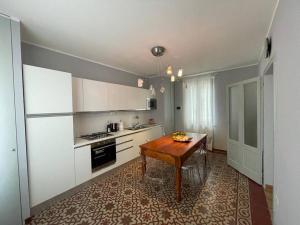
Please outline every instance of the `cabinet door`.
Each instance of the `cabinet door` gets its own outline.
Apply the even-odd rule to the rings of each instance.
[[[83,81],[83,85],[84,99],[83,98],[84,104],[84,111],[107,111],[108,109],[108,87],[107,83],[98,81],[84,79]]]
[[[135,134],[134,133],[134,137],[135,145],[139,147],[139,146],[149,141],[150,141],[150,139],[149,130],[144,130],[146,131],[139,132]]]
[[[61,113],[68,113],[72,112],[72,80],[71,74],[59,71],[42,68],[28,65],[23,65],[24,82],[25,102],[26,114],[38,114]]]
[[[108,110],[126,110],[127,108],[127,95],[126,90],[125,90],[123,85],[113,84],[107,83],[108,91]]]
[[[91,179],[92,174],[91,157],[91,149],[89,144],[88,146],[84,146],[79,148],[74,149],[75,153],[75,179],[76,185],[78,185],[87,181]]]
[[[126,102],[124,102],[126,105],[126,110],[134,110],[136,109],[136,105],[137,93],[135,93],[133,88],[128,86],[124,86],[123,89],[124,95],[124,99],[126,99]]]
[[[159,138],[163,135],[162,127],[161,126],[157,126],[152,128],[148,131],[149,133],[149,137],[151,141]]]
[[[73,137],[73,116],[61,116],[59,117],[51,117],[27,118],[27,146],[29,178],[30,194],[30,206],[33,207],[53,197],[62,193],[75,186],[74,157],[74,150],[73,146],[74,142]]]
[[[72,79],[72,94],[73,100],[72,98],[73,106],[73,112],[80,112],[84,111],[83,94],[83,79],[74,77]]]
[[[141,94],[139,95],[141,95],[140,100],[140,108],[144,110],[148,109],[147,108],[147,98],[151,97],[150,96],[150,91],[147,89],[140,89]]]
[[[0,122],[1,126],[0,133],[0,207],[0,224],[11,225],[22,225],[21,216],[21,208],[20,197],[19,180],[17,151],[16,132],[15,115],[14,92],[13,77],[14,79],[12,56],[11,35],[10,20],[1,16],[0,17],[0,59],[0,115]]]

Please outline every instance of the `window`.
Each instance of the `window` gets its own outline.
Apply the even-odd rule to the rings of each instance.
[[[192,78],[188,78],[184,80],[183,85],[183,122],[185,131],[190,132],[197,132],[204,133],[208,134],[208,146],[210,150],[212,147],[213,126],[214,106],[214,78],[210,74],[205,76],[199,76]]]

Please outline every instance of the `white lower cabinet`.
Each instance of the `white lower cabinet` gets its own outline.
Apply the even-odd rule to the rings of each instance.
[[[148,137],[150,141],[151,141],[160,137],[163,135],[163,130],[162,126],[155,126],[157,127],[153,127],[153,128],[148,130]]]
[[[116,149],[117,153],[116,154],[116,162],[109,166],[103,168],[93,173],[92,174],[91,161],[91,147],[90,145],[77,148],[74,149],[75,159],[75,181],[77,186],[91,179],[111,170],[136,158],[140,156],[140,148],[139,146],[154,139],[158,138],[163,135],[162,128],[161,126],[157,126],[150,129],[139,132],[132,134],[116,138],[116,145],[117,143]]]
[[[75,181],[76,185],[82,184],[83,183],[91,179],[92,177],[91,155],[91,146],[89,145],[87,146],[85,146],[78,148],[75,149]]]
[[[74,159],[73,138],[73,116],[62,116],[58,117],[50,117],[28,118],[26,122],[27,136],[27,144],[28,166],[29,177],[30,197],[30,206],[33,207],[74,187],[75,185]]]

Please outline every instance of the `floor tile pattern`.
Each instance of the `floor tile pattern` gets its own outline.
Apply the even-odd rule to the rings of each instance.
[[[141,161],[137,159],[103,176],[102,175],[70,197],[60,201],[54,204],[34,217],[31,222],[32,225],[85,225],[100,224],[105,225],[114,224],[121,224],[125,225],[134,224],[179,224],[232,225],[236,224],[251,225],[251,217],[249,188],[248,179],[234,170],[226,164],[226,155],[220,154],[209,154],[209,168],[205,169],[204,164],[201,168],[201,179],[193,179],[193,173],[183,171],[183,193],[181,202],[177,203],[175,199],[174,171],[173,167],[162,163],[152,159],[147,159],[148,166],[146,179],[141,179]]]

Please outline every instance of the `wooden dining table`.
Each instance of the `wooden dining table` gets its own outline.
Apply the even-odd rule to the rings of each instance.
[[[182,173],[181,172],[183,164],[198,148],[202,146],[206,149],[207,135],[198,133],[186,133],[186,135],[193,138],[188,142],[177,142],[172,139],[172,135],[167,135],[146,143],[142,145],[140,145],[142,162],[142,176],[144,177],[146,170],[146,157],[154,158],[165,162],[171,165],[174,165],[176,169],[176,199],[178,202],[182,200],[181,199]]]

